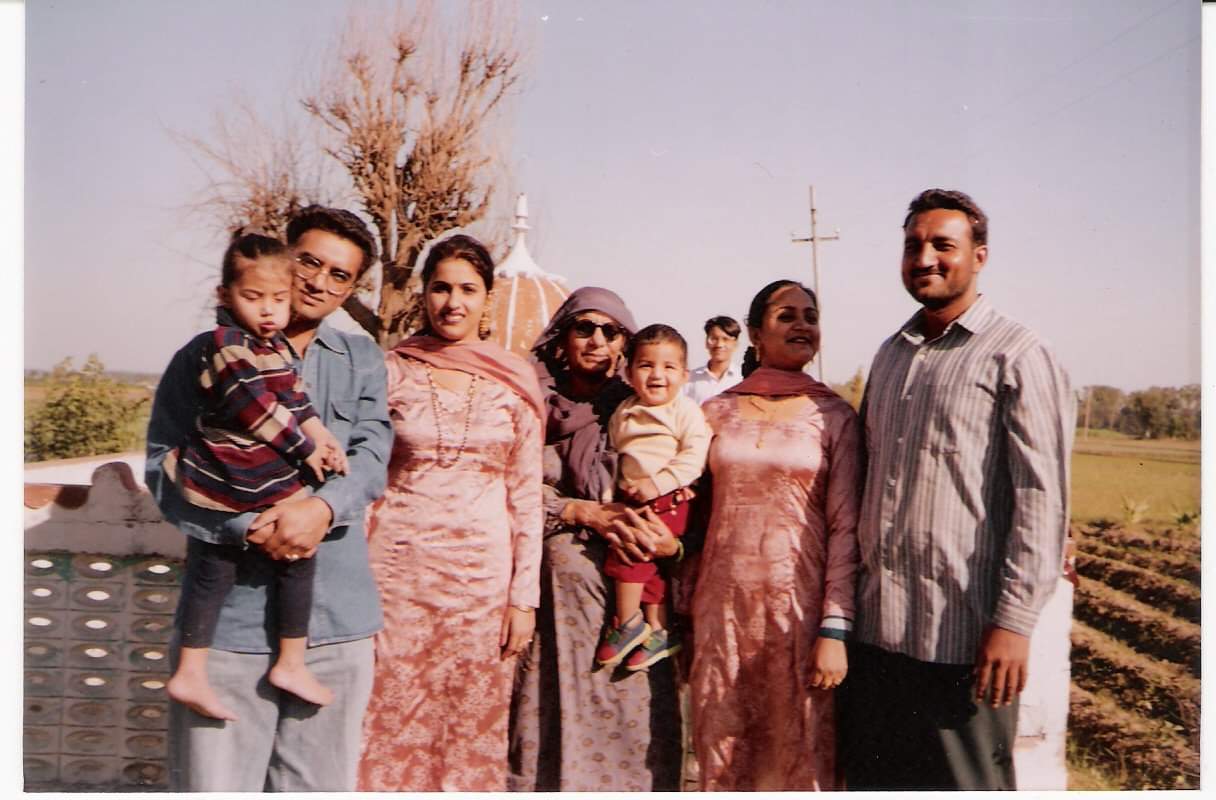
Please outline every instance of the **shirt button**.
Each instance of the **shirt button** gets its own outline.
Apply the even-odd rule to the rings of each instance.
[[[897,444],[902,444],[905,438],[901,436],[896,439]]]

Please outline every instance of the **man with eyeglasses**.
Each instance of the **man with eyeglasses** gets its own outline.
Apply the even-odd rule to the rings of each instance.
[[[208,664],[209,679],[223,703],[235,712],[239,720],[221,723],[172,702],[169,723],[170,786],[173,791],[354,791],[362,720],[370,694],[373,670],[373,635],[383,627],[378,594],[368,563],[363,521],[366,506],[383,493],[392,435],[387,412],[383,353],[370,337],[341,332],[325,321],[353,292],[359,276],[376,260],[376,244],[365,224],[349,211],[312,206],[299,211],[288,224],[287,238],[296,266],[292,292],[292,320],[284,331],[313,404],[327,429],[346,445],[349,473],[332,476],[306,500],[274,506],[264,512],[233,515],[210,511],[186,502],[163,472],[164,456],[185,441],[202,407],[196,387],[199,355],[208,334],[201,334],[175,354],[158,385],[147,437],[147,484],[166,519],[189,534],[188,548],[204,542],[259,548],[265,556],[249,574],[241,574],[222,607]],[[310,557],[315,551],[317,564],[307,664],[316,677],[336,695],[333,703],[320,708],[269,685],[265,679],[277,639],[267,607],[267,587],[273,585],[271,560]]]

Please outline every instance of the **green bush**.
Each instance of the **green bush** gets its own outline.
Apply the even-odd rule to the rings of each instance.
[[[59,363],[45,382],[46,401],[27,415],[25,427],[25,462],[77,457],[116,452],[137,448],[143,436],[135,424],[147,402],[147,398],[131,399],[125,387],[105,374],[104,364],[92,354],[82,368],[75,369],[70,358]]]

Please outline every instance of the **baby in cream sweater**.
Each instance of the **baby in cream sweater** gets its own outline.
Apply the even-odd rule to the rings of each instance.
[[[610,440],[618,455],[618,489],[622,495],[637,504],[650,505],[676,536],[682,535],[687,519],[688,504],[675,501],[677,491],[692,484],[703,473],[712,433],[699,406],[679,391],[688,378],[686,341],[675,329],[662,324],[644,327],[630,340],[628,378],[637,395],[621,403],[608,423]],[[627,564],[610,551],[604,573],[615,581],[616,614],[612,626],[605,629],[596,656],[601,666],[614,666],[628,657],[625,669],[640,670],[679,650],[681,644],[666,628],[666,581],[652,561]]]

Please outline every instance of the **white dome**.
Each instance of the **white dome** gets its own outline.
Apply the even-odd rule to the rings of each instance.
[[[509,253],[496,268],[491,313],[491,339],[518,354],[526,356],[535,340],[547,325],[553,314],[569,294],[562,278],[544,271],[536,263],[527,249],[525,235],[528,229],[526,195],[520,194],[516,204],[515,241]]]

